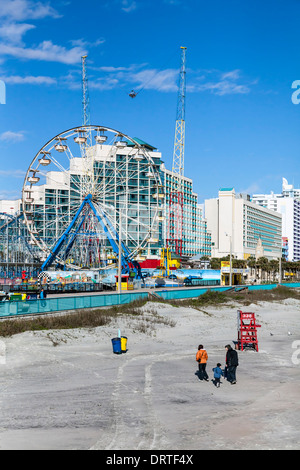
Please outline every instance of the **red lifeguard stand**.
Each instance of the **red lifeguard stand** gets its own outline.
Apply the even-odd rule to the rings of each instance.
[[[262,327],[256,323],[255,314],[252,312],[243,312],[240,310],[237,311],[238,319],[238,349],[243,351],[245,347],[253,347],[257,352],[258,350],[257,328]]]

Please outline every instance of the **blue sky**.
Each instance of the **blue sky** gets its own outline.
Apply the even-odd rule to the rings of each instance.
[[[206,198],[217,197],[219,188],[233,186],[239,192],[258,193],[281,192],[282,177],[300,188],[300,106],[292,103],[292,83],[300,78],[300,44],[298,39],[300,0],[234,0],[209,2],[201,0],[107,0],[63,1],[0,0],[0,78],[6,84],[6,104],[0,104],[0,199],[19,198],[25,172],[38,150],[55,135],[82,123],[81,56],[88,53],[87,67],[89,87],[91,123],[111,127],[134,137],[139,137],[159,149],[167,167],[171,169],[173,152],[181,46],[187,47],[186,61],[187,73],[185,175],[192,178],[201,204]],[[133,100],[127,95],[133,89],[141,92]]]

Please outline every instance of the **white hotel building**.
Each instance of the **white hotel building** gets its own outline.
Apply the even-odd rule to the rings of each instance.
[[[289,185],[286,179],[283,177],[282,188],[282,192],[279,194],[274,194],[272,191],[271,194],[256,194],[252,196],[252,201],[260,206],[277,212],[282,215],[282,233],[284,252],[284,257],[289,261],[300,261],[300,189],[294,189],[293,185]]]
[[[80,158],[74,151],[70,160],[61,152],[54,148],[48,159],[50,163],[44,170],[39,166],[32,176],[30,172],[24,191],[25,203],[23,208],[21,201],[0,201],[1,212],[8,212],[8,208],[15,214],[24,212],[36,237],[51,249],[72,221],[84,194],[84,181],[97,181],[98,199],[106,207],[110,207],[112,224],[117,227],[119,215],[122,211],[122,239],[130,251],[134,251],[146,237],[151,228],[151,237],[138,255],[156,262],[160,257],[161,250],[166,244],[172,172],[166,169],[160,151],[136,138],[146,150],[152,161],[151,171],[149,176],[149,161],[137,154],[138,160],[132,149],[134,146],[132,142],[125,141],[125,146],[119,147],[111,145],[94,145],[88,150],[87,159]],[[209,256],[211,247],[210,236],[203,214],[202,206],[198,204],[198,195],[194,192],[192,179],[183,177],[183,186],[182,255],[188,257],[196,255]],[[84,168],[93,155],[92,177]],[[155,225],[153,220],[157,218],[160,222]],[[1,223],[0,225],[0,250],[1,248]],[[103,244],[109,246],[107,239]],[[3,237],[8,238],[3,230]],[[157,205],[158,198],[162,203]],[[32,183],[33,178],[38,181]]]
[[[219,190],[218,198],[205,200],[205,218],[207,221],[207,229],[211,232],[212,250],[212,257],[216,257],[221,258],[226,256],[231,252],[234,257],[240,259],[246,259],[252,256],[256,257],[256,250],[261,241],[263,251],[259,256],[264,256],[270,260],[279,258],[281,254],[281,244],[282,214],[260,206],[250,201],[250,195],[236,194],[234,188],[224,188]]]

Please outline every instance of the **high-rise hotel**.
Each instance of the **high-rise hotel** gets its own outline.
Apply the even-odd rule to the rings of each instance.
[[[273,210],[282,215],[282,241],[283,255],[287,261],[300,261],[300,189],[295,189],[293,185],[289,184],[287,180],[283,177],[282,184],[282,192],[278,194],[271,193],[269,194],[254,194],[252,198],[253,202],[262,207]]]
[[[234,257],[240,259],[246,259],[252,256],[256,257],[256,252],[258,245],[262,246],[263,251],[260,255],[270,259],[278,259],[281,255],[281,243],[282,215],[267,208],[262,207],[251,201],[249,195],[240,194],[236,194],[234,188],[223,188],[219,190],[218,198],[205,200],[205,218],[207,221],[207,229],[211,231],[212,251],[212,256],[221,258],[226,256],[231,252]]]

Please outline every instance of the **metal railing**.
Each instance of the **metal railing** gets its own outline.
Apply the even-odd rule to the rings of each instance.
[[[148,292],[127,292],[125,293],[116,293],[101,295],[94,295],[90,296],[86,295],[78,296],[69,296],[34,300],[16,301],[6,301],[0,302],[0,317],[20,315],[40,314],[45,313],[58,312],[71,310],[102,307],[109,307],[115,305],[120,305],[129,303],[139,299],[148,299]]]
[[[279,284],[268,284],[270,285],[244,286],[238,286],[232,287],[228,286],[220,287],[183,288],[166,290],[165,289],[152,291],[146,291],[128,292],[104,294],[69,296],[34,300],[18,301],[6,301],[0,302],[0,317],[22,315],[39,314],[89,308],[106,307],[117,305],[127,304],[136,300],[142,299],[146,300],[150,299],[154,291],[156,299],[172,300],[190,298],[195,298],[203,294],[208,291],[215,291],[222,292],[234,289],[240,287],[246,288],[250,291],[275,289]],[[280,284],[286,286],[300,288],[300,283],[289,283],[287,284]]]

